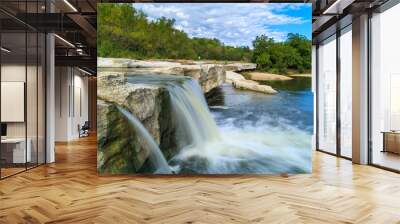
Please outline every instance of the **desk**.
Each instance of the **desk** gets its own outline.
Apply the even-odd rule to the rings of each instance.
[[[4,138],[6,139],[1,139],[2,151],[1,155],[2,159],[6,160],[6,163],[12,163],[17,164],[22,163],[31,162],[31,146],[32,144],[31,139],[28,138],[26,142],[28,143],[26,149],[27,149],[25,152],[25,138]]]
[[[382,132],[383,134],[383,151],[381,152],[390,152],[398,154],[400,154],[400,131],[385,131],[387,132]]]

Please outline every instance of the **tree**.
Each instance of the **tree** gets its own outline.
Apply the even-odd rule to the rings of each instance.
[[[311,41],[307,39],[303,36],[296,34],[289,34],[287,40],[282,42],[275,42],[273,39],[266,36],[265,35],[257,36],[253,42],[253,54],[252,61],[257,64],[257,68],[261,70],[276,72],[281,73],[287,73],[288,69],[296,70],[302,72],[302,71],[311,67]]]
[[[306,38],[306,37],[299,34],[297,34],[289,33],[287,37],[287,43],[295,49],[296,49],[299,54],[301,58],[301,60],[298,65],[297,69],[300,70],[305,70],[303,69],[310,70],[311,68],[311,41]]]
[[[256,63],[258,67],[266,69],[271,68],[272,64],[270,57],[270,55],[266,52],[264,52],[260,54],[256,59],[255,63]]]
[[[275,43],[273,39],[268,37],[264,35],[260,35],[262,36],[257,36],[253,42],[252,41],[253,48],[253,52],[252,61],[256,63],[258,57],[260,57],[263,53],[267,53],[268,55],[268,52],[271,46]],[[262,65],[261,68],[263,68]]]
[[[218,39],[202,38],[195,37],[191,38],[184,31],[174,28],[175,20],[164,17],[154,20],[149,20],[143,12],[134,8],[132,4],[117,4],[109,3],[98,5],[98,55],[102,57],[124,57],[138,59],[177,59],[237,61],[251,61],[257,64],[257,68],[261,70],[285,73],[290,69],[301,71],[311,69],[311,41],[302,35],[289,33],[285,41],[279,42],[265,35],[257,36],[252,43],[254,49],[244,46],[227,46]]]

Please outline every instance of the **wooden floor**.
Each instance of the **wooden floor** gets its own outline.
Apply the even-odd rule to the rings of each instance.
[[[374,164],[380,165],[386,167],[397,170],[400,170],[400,155],[398,154],[393,153],[389,152],[383,152],[376,150],[373,155],[373,160]]]
[[[125,176],[99,177],[96,172],[96,145],[93,137],[81,141],[57,145],[57,163],[37,168],[0,181],[0,223],[169,223],[173,224],[182,223],[316,223],[400,223],[400,175],[372,167],[353,165],[348,161],[321,153],[314,153],[314,172],[310,175],[276,176],[162,177],[141,177]]]
[[[4,177],[10,176],[17,173],[25,171],[26,169],[25,167],[21,168],[16,168],[10,167],[12,168],[1,168],[1,175],[2,179]]]

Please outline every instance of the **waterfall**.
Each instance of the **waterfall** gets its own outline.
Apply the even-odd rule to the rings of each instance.
[[[224,124],[217,124],[213,116],[220,116],[220,114],[211,114],[202,90],[197,81],[191,78],[179,76],[159,75],[150,75],[134,75],[129,77],[129,82],[156,86],[167,89],[170,99],[172,111],[172,122],[176,131],[175,136],[179,152],[167,163],[151,136],[147,135],[147,141],[153,142],[153,151],[157,152],[157,158],[163,159],[162,164],[171,174],[171,169],[177,173],[231,174],[236,173],[278,173],[303,172],[310,169],[310,163],[309,150],[299,150],[296,144],[303,142],[306,137],[301,131],[290,131],[281,132],[269,124],[256,125],[250,117],[254,117],[261,121],[272,119],[264,114],[251,115],[255,109],[250,111],[246,108],[239,108],[241,112],[230,117],[224,117]],[[144,130],[140,131],[148,133],[136,118],[136,126],[140,126]],[[247,97],[245,102],[252,99]]]
[[[179,84],[173,83],[166,86],[170,95],[173,110],[174,110],[177,123],[180,131],[180,135],[186,139],[179,139],[185,142],[182,144],[192,147],[201,147],[206,143],[221,140],[221,135],[217,126],[209,110],[202,90],[196,80],[188,79]]]
[[[235,128],[232,130],[222,130],[217,125],[211,113],[207,104],[203,93],[197,81],[192,79],[185,79],[180,82],[170,82],[164,83],[169,93],[178,131],[177,138],[180,147],[180,151],[170,162],[178,172],[211,173],[266,173],[283,172],[291,170],[299,164],[304,164],[303,159],[291,156],[293,150],[289,148],[282,149],[281,151],[272,149],[271,145],[267,142],[265,134],[254,132],[248,132]],[[287,161],[281,164],[282,159]]]
[[[149,155],[150,160],[153,165],[157,169],[155,173],[160,174],[171,174],[173,173],[161,151],[156,143],[153,138],[147,130],[142,124],[133,114],[119,106],[117,106],[118,110],[125,116],[133,127],[134,127],[138,134],[144,141],[147,146],[147,149],[150,150],[150,157]]]

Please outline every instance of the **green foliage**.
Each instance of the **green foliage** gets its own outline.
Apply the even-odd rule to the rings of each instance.
[[[277,42],[265,35],[257,36],[253,43],[253,49],[246,47],[241,47],[225,46],[222,42],[217,39],[199,38],[195,37],[191,38],[184,32],[174,28],[175,20],[163,17],[153,21],[148,20],[147,16],[141,11],[136,9],[130,4],[116,4],[109,3],[105,4],[98,4],[98,25],[97,49],[99,57],[122,57],[140,59],[181,59],[204,60],[239,61],[251,61],[257,64],[258,69],[280,73],[285,73],[290,69],[302,72],[311,69],[311,41],[305,37],[298,34],[289,34],[286,41],[282,42]]]
[[[287,39],[287,43],[292,47],[297,50],[301,58],[301,60],[298,65],[298,70],[302,71],[307,70],[311,70],[311,56],[312,50],[311,52],[312,45],[310,40],[309,40],[305,37],[299,34],[297,34],[289,33]]]
[[[163,17],[154,21],[149,21],[146,16],[142,11],[137,10],[129,4],[98,4],[98,55],[102,57],[123,57],[141,59],[151,58],[188,59],[232,60],[235,61],[250,61],[252,52],[249,47],[238,47],[224,46],[218,39],[196,38],[190,38],[185,32],[178,30],[173,27],[175,22],[173,19],[168,19]]]
[[[255,64],[256,63],[258,67],[265,68],[272,67],[272,63],[270,57],[270,56],[267,52],[263,52],[257,57],[256,58]]]
[[[305,37],[298,34],[288,34],[287,40],[283,42],[276,42],[271,38],[264,35],[258,36],[256,38],[253,42],[253,54],[252,61],[257,64],[258,69],[272,72],[277,73],[287,73],[288,69],[296,70],[300,72],[311,69],[311,41]]]

